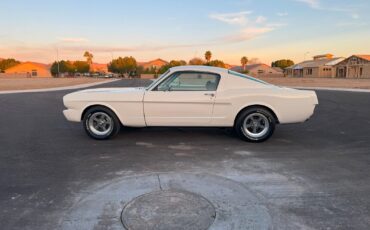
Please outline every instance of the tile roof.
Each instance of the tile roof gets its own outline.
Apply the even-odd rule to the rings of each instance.
[[[311,60],[305,61],[294,65],[286,68],[289,69],[295,69],[312,68],[316,68],[322,66],[330,66],[334,65],[339,62],[345,59],[341,57],[338,58],[325,59]]]
[[[366,60],[370,61],[370,55],[353,55],[359,57]]]

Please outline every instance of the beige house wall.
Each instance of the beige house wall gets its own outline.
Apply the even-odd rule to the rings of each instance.
[[[5,73],[9,76],[10,76],[14,75],[14,77],[21,77],[19,76],[28,77],[52,77],[50,71],[50,69],[45,66],[40,65],[31,63],[22,63],[18,65],[5,70]],[[33,76],[33,72],[34,74],[36,76]]]
[[[290,70],[286,70],[285,75],[287,77],[303,77],[303,70],[298,70],[288,69]]]
[[[287,77],[293,77],[293,70],[291,69],[285,69],[284,72],[284,76]]]
[[[354,55],[335,65],[336,72],[334,76],[336,77],[355,78],[370,78],[370,61],[361,58],[355,55]]]
[[[366,65],[364,66],[363,67],[363,73],[361,77],[364,78],[370,78],[370,65]]]
[[[267,65],[261,64],[254,68],[249,70],[249,75],[253,76],[254,77],[284,77],[284,74],[281,72],[279,72],[276,70]]]
[[[361,65],[351,66],[347,66],[347,78],[370,78],[370,64],[368,65]]]
[[[321,66],[323,67],[307,68],[303,68],[303,75],[301,75],[299,70],[296,70],[294,75],[294,70],[286,70],[285,75],[287,77],[304,77],[311,78],[309,77],[320,78],[330,78],[335,76],[335,70],[333,67],[329,66]],[[309,69],[312,69],[312,74],[309,74]],[[334,70],[334,74],[333,72]]]
[[[318,77],[317,75],[317,77],[329,78],[333,77],[333,73],[332,73],[334,68],[333,68],[330,66],[323,66],[319,67]]]
[[[304,68],[303,71],[303,77],[318,77],[319,75],[319,68]],[[309,70],[312,69],[312,74],[309,74]]]

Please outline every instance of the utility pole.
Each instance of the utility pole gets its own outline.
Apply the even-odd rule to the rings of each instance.
[[[58,78],[60,73],[59,58],[59,50],[57,46],[57,74],[58,72],[57,76]]]

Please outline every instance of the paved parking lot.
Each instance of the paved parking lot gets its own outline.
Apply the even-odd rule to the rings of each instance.
[[[67,122],[62,115],[62,96],[71,91],[0,95],[1,116],[0,121],[0,221],[2,229],[123,229],[120,217],[123,207],[135,197],[162,190],[177,190],[199,195],[210,203],[216,213],[209,229],[267,229],[273,227],[277,229],[368,229],[370,220],[370,94],[362,93],[318,91],[319,105],[313,118],[304,124],[278,126],[274,136],[267,142],[259,144],[246,143],[237,138],[227,129],[183,128],[160,128],[124,129],[114,140],[96,141],[87,137],[80,124]],[[148,84],[147,80],[121,80],[105,86],[136,86]]]

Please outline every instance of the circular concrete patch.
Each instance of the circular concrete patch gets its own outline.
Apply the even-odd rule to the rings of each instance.
[[[177,190],[162,190],[145,194],[134,199],[125,206],[123,210],[121,219],[124,227],[131,230],[160,229],[175,229],[179,230],[186,229],[208,229],[215,219],[216,213],[215,209],[211,203],[203,197],[199,195],[185,191]]]
[[[123,230],[122,222],[131,229],[136,228],[130,226],[140,225],[136,229],[147,229],[144,224],[157,224],[158,227],[148,226],[152,229],[201,229],[201,226],[209,226],[209,230],[240,229],[271,229],[271,219],[265,201],[261,200],[242,183],[223,177],[201,173],[163,173],[161,174],[145,174],[120,178],[95,184],[78,193],[70,202],[72,206],[62,214],[59,225],[61,230],[80,229],[100,229]],[[165,224],[180,224],[174,227],[160,227]]]

